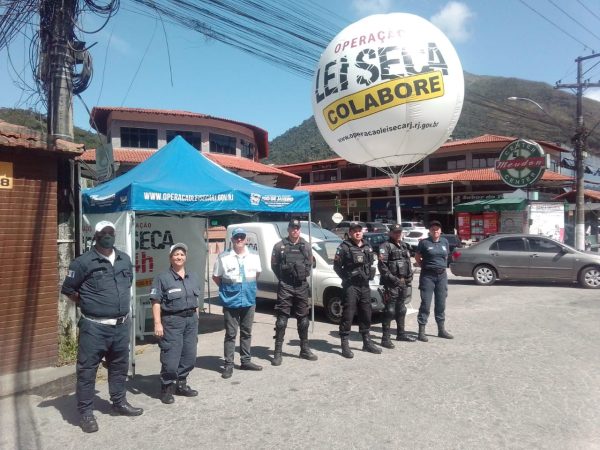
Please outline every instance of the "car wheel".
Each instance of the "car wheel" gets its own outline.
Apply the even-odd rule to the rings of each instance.
[[[338,325],[341,321],[342,315],[342,303],[341,292],[336,292],[326,300],[325,305],[325,312],[327,319],[331,322]]]
[[[479,265],[474,269],[473,273],[473,277],[476,284],[488,286],[493,284],[496,281],[497,277],[495,270],[491,266],[485,265]]]
[[[580,285],[584,288],[591,289],[596,289],[600,288],[600,268],[596,266],[591,266],[589,267],[584,267],[579,274],[579,281]]]

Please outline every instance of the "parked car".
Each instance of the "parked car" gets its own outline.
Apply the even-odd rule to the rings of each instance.
[[[536,235],[514,234],[498,234],[487,238],[467,248],[463,248],[453,251],[453,261],[450,266],[451,272],[458,276],[473,277],[476,283],[480,285],[491,285],[498,279],[510,279],[521,280],[578,282],[583,288],[596,289],[600,288],[600,255],[580,251],[546,237]]]
[[[407,233],[403,238],[403,242],[407,244],[411,252],[411,255],[415,255],[414,254],[420,241],[428,237],[428,232],[427,228],[422,230],[412,230]]]
[[[340,279],[333,269],[333,260],[341,240],[336,236],[330,239],[320,239],[315,236],[318,230],[312,232],[313,265],[312,278],[312,297],[316,306],[323,307],[327,318],[334,323],[339,323],[341,319],[343,292]],[[271,268],[271,256],[274,245],[287,235],[287,228],[288,222],[250,222],[246,223],[230,224],[227,228],[227,235],[226,242],[230,242],[231,235],[234,228],[241,227],[246,231],[248,249],[260,256],[262,271],[257,281],[257,297],[275,300],[277,296],[278,281]],[[379,275],[376,273],[374,280],[369,281],[371,296],[371,303],[373,311],[378,312],[382,311],[384,306],[381,294],[379,290]],[[308,241],[308,236],[301,227],[301,236]],[[406,302],[410,302],[410,297]]]
[[[454,234],[443,234],[440,236],[444,238],[448,241],[449,245],[449,250],[448,267],[452,261],[452,255],[454,251],[458,248],[462,248],[463,246],[462,242],[458,236]]]
[[[402,229],[402,236],[403,238],[408,235],[411,231],[423,231],[427,234],[428,230],[423,223],[424,222],[416,221],[404,221],[406,222],[401,222]]]
[[[373,232],[373,233],[369,232],[363,234],[363,238],[370,244],[376,254],[379,252],[379,248],[382,243],[388,240],[389,236],[386,232]]]
[[[340,238],[342,239],[346,239],[348,238],[348,234],[349,224],[351,221],[342,221],[334,228],[331,231],[335,234]],[[369,232],[368,231],[368,230],[365,223],[363,222],[359,222],[363,227],[363,233]]]
[[[368,231],[373,233],[378,232],[388,232],[388,227],[384,224],[380,222],[366,222],[366,226]]]

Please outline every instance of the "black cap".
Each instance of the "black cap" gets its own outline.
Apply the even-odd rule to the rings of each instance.
[[[289,225],[288,223],[288,228],[301,228],[301,223],[299,219],[294,219],[290,220]]]
[[[401,224],[393,224],[392,226],[391,224],[390,230],[391,232],[402,231],[402,227]]]
[[[361,223],[356,221],[353,221],[349,223],[349,230],[352,230],[358,228],[362,229],[363,228]]]
[[[434,221],[429,222],[429,228],[433,227],[434,226],[438,226],[436,227],[442,228],[442,226],[440,222],[436,220],[432,220]]]

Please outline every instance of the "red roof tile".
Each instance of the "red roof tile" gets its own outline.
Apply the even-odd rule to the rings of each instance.
[[[600,202],[600,191],[591,190],[586,188],[584,191],[584,198]],[[564,200],[566,199],[570,201],[575,201],[576,190],[572,190],[574,191],[567,192],[559,195],[554,198],[554,200]]]
[[[494,169],[490,168],[485,169],[463,170],[464,171],[438,173],[434,174],[410,175],[401,177],[400,182],[400,186],[415,186],[426,185],[456,181],[496,181],[500,182],[500,177]],[[384,188],[389,188],[394,187],[394,181],[390,178],[374,178],[362,180],[308,185],[302,185],[295,188],[298,190],[302,190],[310,192],[318,192],[341,191],[361,189]],[[547,170],[542,177],[542,181],[566,182],[573,181],[572,177],[567,176]]]
[[[102,134],[106,134],[108,118],[112,112],[117,112],[134,113],[156,115],[185,117],[201,119],[209,119],[221,121],[243,126],[252,130],[257,147],[259,158],[264,158],[268,157],[268,132],[262,128],[246,123],[204,114],[178,110],[147,109],[143,108],[115,107],[97,107],[92,108],[90,119],[90,124]]]
[[[48,147],[46,135],[40,132],[32,130],[23,126],[11,124],[0,120],[0,147],[8,148],[21,149],[52,151],[77,155],[81,154],[84,149],[84,145],[75,143],[60,139],[56,139],[54,147]]]
[[[285,171],[273,166],[266,165],[249,159],[230,155],[203,153],[204,156],[223,167],[237,171],[241,170],[263,174],[271,174],[286,179],[285,185],[291,187],[295,186],[300,178],[299,176]],[[113,154],[114,160],[127,165],[136,165],[144,161],[154,154],[157,150],[133,150],[117,148],[113,150]],[[95,162],[95,148],[84,152],[80,159],[87,162]]]

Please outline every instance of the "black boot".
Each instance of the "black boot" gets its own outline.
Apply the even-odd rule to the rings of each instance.
[[[348,337],[346,336],[341,336],[341,338],[342,356],[349,359],[353,358],[354,356],[353,352],[350,350]]]
[[[391,340],[390,327],[390,322],[383,322],[382,325],[382,337],[381,346],[385,348],[391,349],[395,348],[395,347]]]
[[[417,340],[413,336],[406,334],[405,329],[405,316],[401,316],[396,319],[397,325],[397,331],[396,340],[399,341],[410,342],[414,342]]]
[[[444,321],[440,321],[439,323],[438,321],[438,337],[446,339],[452,339],[455,337],[449,333],[445,330],[445,323]]]
[[[282,315],[278,315],[276,320],[275,329],[275,337],[274,335],[275,343],[274,356],[271,362],[272,366],[280,366],[282,362],[282,350],[283,342],[287,325],[288,316]]]
[[[175,391],[175,383],[171,383],[169,384],[162,384],[161,387],[161,396],[160,398],[162,403],[166,404],[170,404],[174,403],[175,400],[173,395]]]
[[[193,397],[198,396],[198,391],[195,390],[190,387],[185,379],[181,380],[178,380],[176,385],[175,394],[181,396],[189,397]]]
[[[298,320],[298,332],[300,340],[301,346],[300,344],[301,350],[299,356],[303,359],[314,361],[319,358],[314,354],[312,352],[309,345],[308,336],[308,331],[310,323],[308,316],[304,316]]]
[[[369,332],[364,332],[363,334],[362,332],[363,342],[363,351],[365,351],[376,354],[381,354],[382,352],[383,351],[379,348],[375,346],[370,337]]]
[[[419,327],[418,340],[424,342],[428,342],[428,339],[425,332],[426,328],[426,325],[420,324],[419,323]]]

